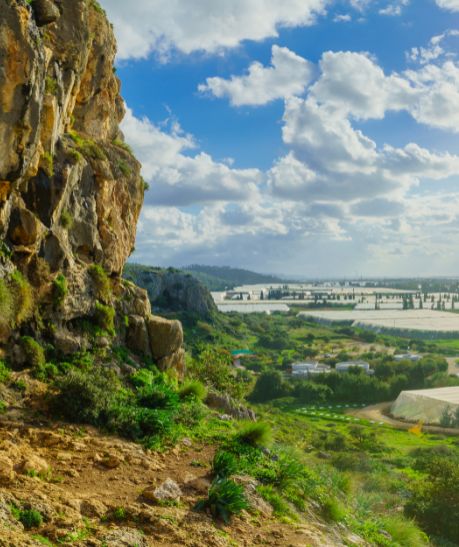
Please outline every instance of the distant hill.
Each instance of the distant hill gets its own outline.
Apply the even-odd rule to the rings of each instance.
[[[153,310],[175,311],[186,312],[199,315],[201,317],[209,318],[218,311],[207,288],[195,277],[190,273],[171,268],[164,269],[134,264],[126,264],[123,276],[137,285],[147,290]]]
[[[218,291],[227,289],[231,289],[237,286],[252,284],[275,284],[288,282],[286,280],[275,276],[262,274],[243,269],[234,268],[225,266],[221,267],[216,266],[192,265],[183,268],[184,271],[191,273],[194,277],[198,279],[211,291]]]

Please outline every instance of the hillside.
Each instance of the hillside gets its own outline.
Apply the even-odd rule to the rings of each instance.
[[[194,314],[204,318],[210,318],[217,310],[215,303],[206,287],[190,273],[182,272],[180,270],[155,268],[136,264],[126,264],[123,274],[124,278],[134,283],[147,291],[152,307],[164,311],[182,311],[192,315]]]
[[[198,265],[191,265],[182,268],[183,271],[189,272],[203,283],[210,291],[219,291],[227,289],[232,289],[238,286],[249,284],[264,284],[268,285],[272,284],[287,283],[286,279],[270,275],[262,274],[239,268]]]

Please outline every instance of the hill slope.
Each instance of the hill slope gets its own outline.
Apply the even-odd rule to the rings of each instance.
[[[220,290],[231,289],[237,286],[249,284],[264,284],[268,285],[273,284],[285,283],[287,280],[275,276],[257,273],[248,270],[223,266],[224,267],[199,265],[191,265],[183,268],[184,271],[189,272],[198,279],[210,290],[218,291]]]

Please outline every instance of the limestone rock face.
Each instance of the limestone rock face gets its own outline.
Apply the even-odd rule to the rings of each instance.
[[[144,183],[140,175],[140,165],[124,142],[118,126],[124,115],[124,104],[120,95],[120,84],[113,67],[116,45],[112,28],[103,11],[94,0],[0,0],[0,349],[15,346],[14,338],[26,333],[46,340],[66,354],[85,346],[77,332],[82,323],[99,318],[99,327],[117,335],[121,344],[140,336],[136,350],[149,354],[153,346],[157,360],[177,353],[183,340],[180,327],[170,325],[168,337],[171,347],[163,341],[159,345],[150,320],[151,309],[146,293],[120,278],[125,263],[134,248],[137,222],[143,202]],[[107,308],[115,309],[114,328],[100,317],[110,317]],[[14,297],[8,302],[1,293],[5,286]],[[168,329],[157,321],[162,333]],[[20,279],[13,277],[20,271]]]

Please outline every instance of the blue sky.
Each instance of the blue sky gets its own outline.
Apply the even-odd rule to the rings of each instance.
[[[459,230],[459,28],[459,0],[268,0],[194,0],[192,9],[186,0],[140,0],[132,7],[121,0],[103,0],[103,4],[114,23],[119,45],[118,71],[128,111],[122,130],[144,165],[144,176],[150,183],[140,224],[134,260],[149,264],[179,266],[194,262],[245,267],[263,271],[302,275],[435,275],[459,273],[459,254],[456,243]]]

